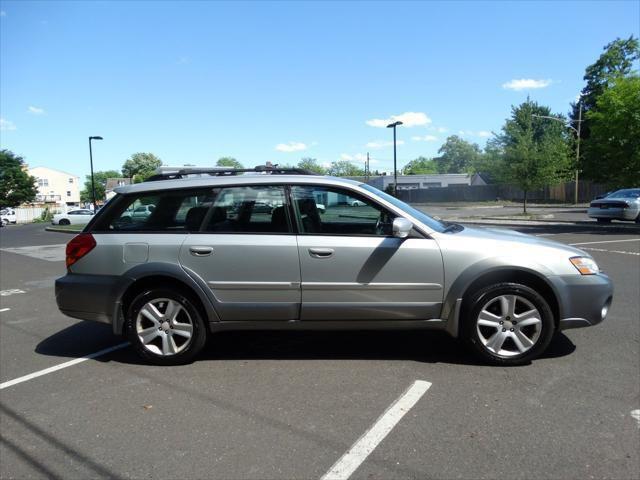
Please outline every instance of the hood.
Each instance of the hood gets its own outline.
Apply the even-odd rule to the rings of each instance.
[[[587,253],[577,248],[545,238],[522,233],[513,230],[500,228],[471,228],[465,226],[465,229],[456,233],[446,234],[470,241],[479,240],[477,241],[497,243],[501,244],[502,248],[511,248],[515,249],[537,247],[541,247],[551,249],[561,250],[573,256],[586,256],[591,257]]]

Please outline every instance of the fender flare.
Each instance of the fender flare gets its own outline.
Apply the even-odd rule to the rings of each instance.
[[[216,301],[212,291],[201,277],[191,270],[172,263],[158,262],[151,262],[137,265],[128,270],[122,277],[127,280],[122,282],[115,294],[115,301],[113,315],[113,330],[115,334],[122,334],[124,322],[124,313],[122,310],[122,299],[129,288],[137,282],[146,278],[156,276],[163,276],[172,278],[185,284],[196,294],[206,312],[208,322],[216,322],[220,321],[219,317],[214,306]]]

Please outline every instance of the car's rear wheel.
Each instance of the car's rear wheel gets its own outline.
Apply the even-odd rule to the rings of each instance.
[[[555,328],[552,312],[547,302],[539,293],[527,286],[515,283],[503,283],[484,288],[473,295],[464,311],[466,316],[463,325],[465,339],[476,354],[489,363],[501,365],[519,365],[527,363],[541,354],[547,347],[553,336]]]
[[[205,323],[196,303],[190,296],[175,291],[164,289],[151,289],[141,293],[132,301],[128,311],[126,326],[126,334],[139,355],[146,360],[159,365],[177,365],[189,362],[198,354],[205,345],[207,336]]]
[[[66,219],[62,219],[58,221],[59,225],[70,225],[70,220]]]
[[[611,223],[611,219],[609,218],[597,218],[597,222],[603,224],[607,224]]]

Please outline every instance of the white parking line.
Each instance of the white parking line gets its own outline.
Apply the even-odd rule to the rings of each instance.
[[[327,472],[320,480],[347,480],[378,445],[391,431],[402,418],[419,400],[431,386],[430,382],[416,380],[378,419]]]
[[[19,289],[11,289],[7,290],[4,290],[0,291],[0,296],[8,296],[16,294],[22,294],[27,293],[23,290]]]
[[[594,251],[612,253],[624,254],[631,255],[640,256],[640,252],[633,252],[614,250],[608,250],[600,248],[590,247],[583,247],[582,249],[586,251]]]
[[[14,385],[28,381],[33,379],[83,362],[123,348],[129,345],[129,342],[125,342],[120,344],[104,349],[86,356],[68,361],[61,364],[38,371],[0,384],[0,390],[10,387]]]
[[[10,311],[10,308],[2,308],[4,309],[0,309],[0,313],[3,312]]]
[[[600,241],[590,242],[574,243],[568,245],[575,246],[585,245],[596,244],[611,243],[632,242],[636,242],[640,241],[640,238],[636,239],[628,239],[618,240]]]
[[[640,429],[640,409],[638,409],[630,412],[630,415],[638,422],[638,426]]]

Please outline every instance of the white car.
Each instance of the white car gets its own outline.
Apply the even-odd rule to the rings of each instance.
[[[367,205],[365,203],[361,201],[356,199],[357,200],[354,200],[349,204],[353,207],[359,207]]]
[[[1,224],[4,225],[8,225],[9,223],[16,224],[17,220],[16,211],[10,208],[6,208],[8,209],[4,209],[0,210],[0,214]]]
[[[52,224],[55,225],[86,224],[91,220],[94,215],[94,211],[87,209],[75,209],[77,210],[72,210],[66,213],[54,215],[52,219]]]

